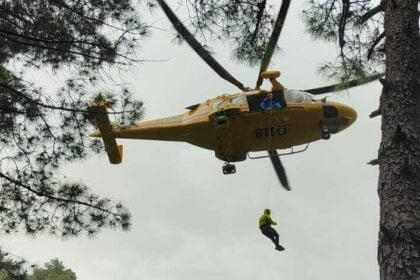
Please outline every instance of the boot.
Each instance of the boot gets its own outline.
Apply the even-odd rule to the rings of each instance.
[[[279,251],[281,251],[285,250],[285,248],[278,244],[278,246],[277,244],[275,249]]]

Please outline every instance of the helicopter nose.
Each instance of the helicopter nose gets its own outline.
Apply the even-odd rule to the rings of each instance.
[[[328,123],[331,129],[337,129],[337,132],[347,128],[353,124],[357,118],[357,112],[351,107],[345,104],[340,103],[336,102],[332,102],[325,106],[324,107],[324,116],[326,119],[326,124]],[[327,121],[329,117],[331,120]]]
[[[331,133],[336,133],[343,130],[347,128],[353,124],[357,118],[357,114],[355,110],[351,107],[345,104],[331,101],[323,105],[323,111],[324,119],[323,124],[328,127]]]
[[[348,126],[352,125],[356,120],[357,118],[357,113],[353,108],[349,106],[344,104],[340,104],[337,109],[338,109],[340,117],[347,119],[348,122],[347,125]]]

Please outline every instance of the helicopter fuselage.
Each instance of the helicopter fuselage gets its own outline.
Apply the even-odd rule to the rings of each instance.
[[[130,126],[119,126],[113,125],[109,135],[115,138],[179,141],[187,142],[200,147],[214,151],[217,158],[229,162],[244,161],[248,152],[284,149],[328,138],[330,134],[339,132],[351,125],[355,120],[357,115],[354,109],[347,105],[325,100],[314,100],[309,93],[298,91],[285,90],[284,94],[287,102],[287,106],[279,109],[262,110],[260,104],[270,91],[260,90],[256,90],[230,95],[223,95],[189,107],[187,112],[183,114],[154,120],[140,122]],[[96,137],[102,137],[99,130],[90,135]],[[273,101],[277,98],[274,93]]]

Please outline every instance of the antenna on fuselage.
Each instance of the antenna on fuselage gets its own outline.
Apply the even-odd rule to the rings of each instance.
[[[275,92],[283,92],[285,88],[284,87],[281,83],[277,81],[277,78],[280,77],[280,71],[266,71],[261,73],[261,77],[270,81],[272,85],[272,91]]]

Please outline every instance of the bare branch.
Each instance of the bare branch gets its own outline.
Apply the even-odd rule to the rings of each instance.
[[[374,159],[370,161],[366,164],[368,164],[374,166],[374,165],[378,165],[379,163],[378,159]]]
[[[382,110],[378,109],[372,112],[371,113],[369,116],[371,118],[373,118],[377,116],[381,115],[381,111]]]

